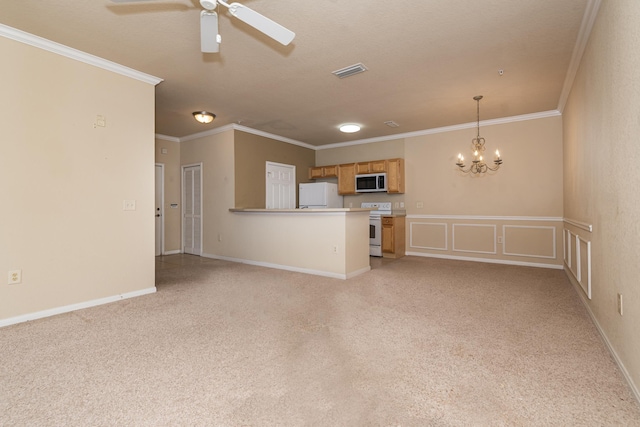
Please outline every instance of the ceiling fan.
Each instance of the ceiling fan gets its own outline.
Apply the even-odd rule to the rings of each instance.
[[[221,42],[221,37],[218,33],[218,16],[215,10],[218,4],[225,6],[229,11],[230,14],[251,26],[285,46],[289,44],[295,36],[295,33],[261,14],[253,10],[248,7],[236,2],[229,4],[222,0],[199,0],[200,4],[203,8],[200,15],[201,37],[201,51],[204,53],[215,53],[219,52],[219,46]],[[131,3],[149,0],[110,0],[116,3]]]

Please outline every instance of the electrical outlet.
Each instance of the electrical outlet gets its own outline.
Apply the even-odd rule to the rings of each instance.
[[[21,282],[21,270],[13,270],[8,272],[8,283],[9,285],[16,284],[20,284]]]
[[[335,245],[332,247],[333,251],[334,254],[338,254],[338,247],[339,246]]]
[[[621,316],[623,315],[623,303],[622,294],[618,293],[617,296],[617,301],[618,311]]]
[[[423,206],[423,202],[417,202],[416,205],[417,208],[423,208],[424,204]]]

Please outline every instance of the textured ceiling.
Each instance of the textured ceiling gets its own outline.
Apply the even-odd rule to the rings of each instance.
[[[556,110],[589,0],[419,0],[399,2],[376,0],[248,0],[239,1],[297,33],[290,46],[283,46],[229,15],[225,8],[219,5],[219,32],[222,38],[219,54],[200,53],[199,16],[201,8],[197,0],[163,1],[125,4],[102,0],[3,0],[0,23],[31,33],[163,79],[156,89],[156,133],[179,138],[234,123],[315,146],[386,136],[472,122],[476,119],[475,95],[484,95],[479,109],[483,120]],[[368,68],[367,72],[343,79],[333,76],[332,71],[360,62]],[[216,112],[218,118],[208,126],[196,123],[191,114],[196,109]],[[358,134],[341,134],[336,126],[351,121],[364,126]],[[383,123],[392,119],[401,126],[392,129]]]

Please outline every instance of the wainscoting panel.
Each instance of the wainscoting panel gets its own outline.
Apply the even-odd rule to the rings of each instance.
[[[407,255],[455,259],[559,269],[563,269],[563,217],[522,217],[455,215],[411,215],[406,216],[407,226]]]
[[[413,222],[410,224],[409,237],[409,244],[410,248],[428,249],[444,251],[448,250],[447,225],[446,223]]]
[[[564,261],[569,271],[574,277],[587,297],[591,299],[592,292],[591,285],[591,242],[568,229],[564,229]]]
[[[502,234],[503,236],[503,252],[505,255],[524,256],[528,257],[556,259],[556,228],[548,226],[532,226],[510,225],[504,225]]]
[[[497,250],[496,227],[495,225],[467,224],[453,224],[452,228],[453,244],[453,251],[458,252],[469,252],[483,254],[496,254]]]

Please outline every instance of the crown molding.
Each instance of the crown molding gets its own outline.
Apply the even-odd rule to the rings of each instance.
[[[193,134],[178,138],[178,142],[184,142],[201,138],[208,136],[219,134],[233,129],[233,124],[229,124],[224,126],[209,130]]]
[[[8,26],[0,23],[0,36],[44,50],[62,56],[100,68],[138,80],[149,84],[156,85],[163,81],[163,79],[147,74],[87,53],[78,50]]]
[[[382,142],[394,140],[434,134],[443,133],[472,128],[474,128],[478,125],[477,121],[468,123],[424,130],[412,132],[372,138],[340,143],[329,144],[315,147],[316,150],[330,149],[377,142]],[[500,118],[480,121],[480,125],[486,126],[513,123],[515,122],[540,119],[544,118],[562,116],[558,110],[550,110],[550,111]]]
[[[188,135],[184,137],[178,138],[177,137],[178,142],[183,142],[217,134],[231,130],[235,130],[244,132],[295,145],[314,150],[318,148],[317,147],[295,140],[251,128],[233,123],[221,127],[194,134]],[[177,138],[156,134],[157,139],[173,140]]]
[[[155,139],[163,140],[171,142],[175,142],[179,143],[180,141],[180,139],[178,138],[160,134],[155,134]]]
[[[260,136],[261,136],[287,143],[291,144],[314,150],[318,148],[314,146],[303,142],[272,134],[244,126],[235,124],[233,124],[233,129]]]
[[[314,150],[319,150],[343,147],[378,142],[383,142],[419,136],[442,133],[472,128],[477,127],[477,122],[464,123],[466,124],[455,125],[412,132],[379,137],[341,143],[330,144],[321,146],[315,146],[295,140],[236,124],[230,124],[217,128],[179,138],[156,134],[156,138],[171,141],[183,142],[217,134],[230,130],[236,130],[268,138]],[[530,120],[561,116],[561,113],[557,110],[550,110],[550,111],[479,121],[482,126],[498,125]]]
[[[601,4],[601,0],[589,0],[585,12],[574,48],[559,100],[557,109],[562,113],[566,104],[574,82],[578,69],[597,16]]]

